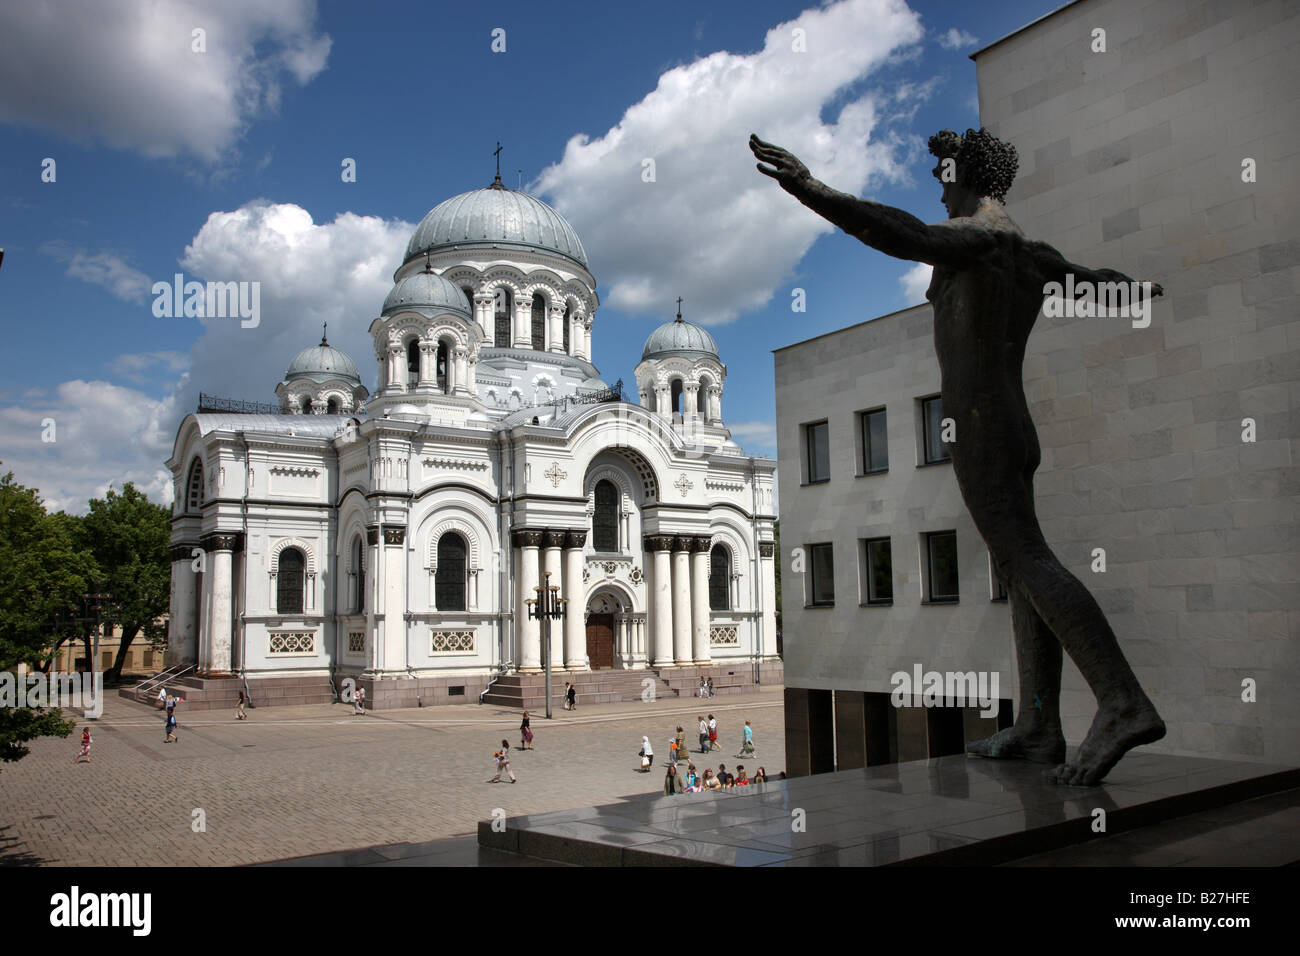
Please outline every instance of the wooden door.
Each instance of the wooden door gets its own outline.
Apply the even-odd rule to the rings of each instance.
[[[592,613],[588,615],[586,636],[587,653],[592,669],[612,668],[614,661],[614,615],[610,613]]]

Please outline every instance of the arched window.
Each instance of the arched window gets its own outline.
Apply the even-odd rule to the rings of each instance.
[[[671,384],[670,401],[670,407],[673,414],[679,415],[683,414],[683,381],[679,378],[673,380]]]
[[[414,339],[407,344],[407,367],[408,375],[407,377],[408,385],[413,386],[417,384],[419,379],[420,361],[419,341]]]
[[[465,296],[470,306],[470,313],[471,317],[477,318],[474,307],[474,294],[472,290],[469,286],[463,286],[461,289]]]
[[[495,292],[494,303],[495,314],[494,325],[494,343],[495,347],[508,348],[512,346],[511,316],[512,306],[511,292],[507,289],[499,288]]]
[[[563,351],[567,354],[571,354],[570,343],[570,327],[572,323],[572,303],[567,303],[565,309],[562,332],[563,336]]]
[[[437,548],[437,564],[435,594],[435,608],[440,611],[466,611],[466,562],[467,548],[464,538],[456,532],[446,532],[440,537]]]
[[[339,401],[335,398],[329,398],[327,405],[327,413],[332,415],[339,414],[340,410]]]
[[[448,346],[446,342],[439,342],[437,350],[436,363],[436,380],[438,388],[445,392],[449,392],[447,371],[448,369]]]
[[[199,511],[203,503],[203,472],[201,459],[196,458],[192,464],[189,476],[187,498],[189,511]]]
[[[619,551],[618,530],[619,492],[614,483],[608,480],[601,480],[595,486],[595,509],[593,517],[593,547],[598,552],[611,553]]]
[[[532,299],[531,328],[531,348],[538,351],[545,351],[545,340],[546,308],[545,300],[541,293],[534,293]]]
[[[303,610],[304,584],[304,554],[296,548],[287,548],[280,553],[278,560],[277,585],[277,612],[281,614],[301,614]]]
[[[312,401],[310,396],[303,396],[300,402],[300,410],[303,415],[311,414],[312,408]]]
[[[725,546],[718,544],[710,550],[709,593],[710,611],[723,611],[730,610],[730,553]]]
[[[355,613],[363,613],[365,609],[366,576],[365,567],[365,548],[361,535],[356,535],[353,540],[352,553],[352,564],[354,569],[355,583],[355,590],[354,599],[352,603]]]

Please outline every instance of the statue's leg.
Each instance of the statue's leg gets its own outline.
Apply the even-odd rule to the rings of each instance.
[[[998,732],[986,739],[967,743],[967,753],[994,758],[1021,758],[1044,763],[1059,764],[1065,759],[1066,747],[1060,721],[1059,700],[1062,664],[1062,647],[1028,599],[1015,584],[1008,584],[1019,677],[1019,704],[1014,725]]]
[[[1060,764],[1055,775],[1058,783],[1089,786],[1099,783],[1129,749],[1163,738],[1166,728],[1129,665],[1106,618],[1089,590],[1063,566],[1046,544],[1035,519],[1032,528],[1022,528],[1026,541],[1011,560],[1010,576],[1018,581],[1035,609],[1079,669],[1098,701],[1098,710],[1091,727],[1073,762]]]

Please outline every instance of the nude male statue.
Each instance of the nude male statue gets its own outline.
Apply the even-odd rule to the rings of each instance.
[[[1019,709],[1013,726],[967,746],[968,753],[995,758],[1022,758],[1056,765],[1051,777],[1063,785],[1095,786],[1131,748],[1163,738],[1166,727],[1131,670],[1100,607],[1085,586],[1059,562],[1045,540],[1035,514],[1033,478],[1042,454],[1023,390],[1022,367],[1027,341],[1043,302],[1046,284],[1073,276],[1076,285],[1133,281],[1115,270],[1086,268],[1069,262],[1052,246],[1026,238],[1002,206],[1018,165],[1015,149],[980,129],[960,137],[948,129],[929,140],[930,151],[940,159],[933,172],[943,185],[942,199],[951,219],[931,226],[901,210],[835,191],[811,176],[806,166],[789,152],[752,136],[749,144],[763,172],[809,208],[868,245],[893,257],[932,264],[934,273],[926,296],[933,304],[935,347],[940,368],[943,413],[955,421],[957,441],[949,446],[953,469],[968,510],[986,543],[1010,601],[1020,683]],[[1097,715],[1073,762],[1067,762],[1059,710],[1063,647],[1077,665],[1098,701]],[[1160,285],[1150,284],[1151,295],[1163,294]]]

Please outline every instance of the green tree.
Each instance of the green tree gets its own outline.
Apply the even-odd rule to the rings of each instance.
[[[110,488],[105,499],[91,499],[88,513],[80,521],[81,540],[102,570],[101,586],[111,597],[114,620],[122,629],[116,659],[104,678],[110,682],[119,681],[122,667],[134,639],[141,635],[153,645],[161,645],[166,636],[166,626],[162,620],[169,610],[170,592],[170,512],[167,507],[150,502],[145,494],[128,481],[120,494]]]
[[[56,634],[55,617],[77,606],[96,570],[92,556],[77,546],[69,521],[48,514],[37,492],[16,483],[11,472],[0,478],[0,671],[14,671],[20,663],[36,668]],[[29,752],[23,743],[40,736],[69,736],[75,725],[63,719],[59,709],[4,708],[0,710],[0,760],[13,762]],[[61,628],[67,634],[73,625],[64,624]]]

